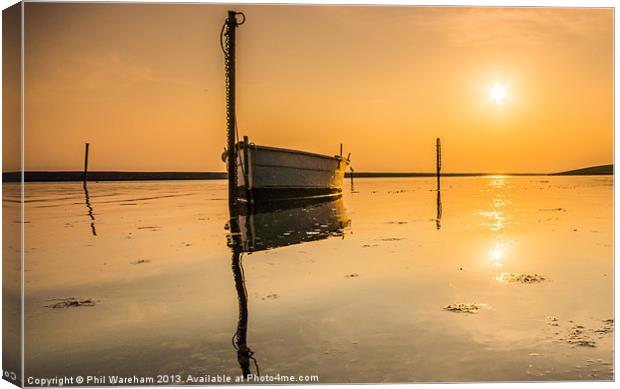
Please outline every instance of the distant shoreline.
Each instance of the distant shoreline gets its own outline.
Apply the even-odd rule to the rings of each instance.
[[[109,171],[94,171],[88,173],[88,181],[134,181],[157,180],[222,180],[227,178],[227,173],[223,172],[131,172]],[[613,165],[602,165],[556,173],[442,173],[442,177],[471,177],[495,175],[520,176],[539,176],[572,175],[578,176],[589,175],[613,175]],[[77,171],[27,171],[24,178],[25,182],[54,182],[83,181],[83,172]],[[435,177],[437,173],[393,172],[354,172],[354,178],[394,178],[417,177]],[[2,178],[4,182],[19,182],[21,178],[21,172],[4,172]],[[346,173],[346,177],[350,178],[350,173]]]

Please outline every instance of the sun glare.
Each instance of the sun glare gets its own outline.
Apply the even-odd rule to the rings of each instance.
[[[501,104],[504,103],[506,96],[506,90],[505,86],[499,84],[495,84],[490,90],[490,96],[492,101],[497,104]]]

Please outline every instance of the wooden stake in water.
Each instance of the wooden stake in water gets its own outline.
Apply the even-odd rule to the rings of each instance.
[[[436,138],[436,165],[437,185],[437,189],[439,192],[440,188],[440,181],[441,161],[441,145],[440,138]]]
[[[89,148],[89,143],[85,143],[85,154],[84,165],[83,182],[85,186],[87,181],[88,175],[88,168]]]
[[[246,194],[246,198],[249,204],[253,204],[253,199],[250,182],[249,167],[250,169],[249,160],[249,140],[247,136],[243,136],[243,164],[241,165],[243,170],[244,186]]]
[[[350,176],[351,190],[353,193],[354,189],[354,171],[353,167],[350,167]]]
[[[236,11],[228,11],[228,17],[226,20],[222,38],[225,40],[221,43],[225,54],[226,108],[226,120],[228,157],[227,162],[228,166],[228,181],[229,207],[232,215],[235,211],[237,202],[237,188],[236,143],[235,131],[236,119],[236,98],[235,93],[236,89],[235,82],[235,60],[236,36],[235,31],[237,27]]]

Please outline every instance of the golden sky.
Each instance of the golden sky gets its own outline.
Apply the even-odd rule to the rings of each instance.
[[[336,154],[342,141],[356,171],[434,171],[435,137],[442,137],[445,172],[548,172],[608,163],[613,161],[613,11],[609,9],[281,6],[235,6],[247,15],[247,22],[238,29],[238,122],[240,132],[259,144]],[[27,170],[81,170],[83,161],[83,142],[91,142],[90,170],[171,171],[225,171],[220,155],[225,145],[224,66],[218,36],[229,6],[196,4],[92,4],[25,3],[25,161]],[[500,102],[492,101],[490,91],[496,84],[505,90],[506,97]]]

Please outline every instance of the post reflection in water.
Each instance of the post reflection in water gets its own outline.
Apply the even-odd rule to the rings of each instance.
[[[435,218],[436,225],[436,229],[439,230],[441,229],[442,208],[441,196],[441,192],[438,188],[437,192],[436,203],[436,220]]]
[[[85,203],[88,211],[88,214],[91,220],[91,231],[93,236],[97,236],[95,224],[95,219],[93,211],[93,209],[90,202],[90,198],[86,182],[84,182],[83,185],[85,199]]]
[[[234,211],[228,226],[230,230],[228,237],[228,244],[232,251],[232,268],[239,305],[239,316],[236,333],[233,337],[233,346],[237,352],[237,359],[243,374],[246,379],[251,373],[251,361],[256,371],[254,375],[260,375],[259,366],[253,352],[247,344],[247,335],[249,318],[248,303],[248,298],[242,261],[244,253],[249,253],[334,237],[345,237],[345,230],[351,223],[346,214],[342,197],[335,200],[311,199],[299,201],[273,204],[249,210],[241,208]]]
[[[246,378],[252,373],[250,367],[250,361],[253,360],[256,370],[256,375],[260,375],[259,367],[257,362],[253,355],[253,351],[248,347],[247,342],[248,311],[247,302],[247,292],[245,284],[245,279],[242,262],[243,253],[241,249],[239,228],[237,220],[231,218],[230,227],[232,243],[231,245],[232,251],[232,268],[236,290],[238,298],[239,314],[237,329],[233,337],[233,346],[237,351],[237,359],[242,371],[243,376]]]

